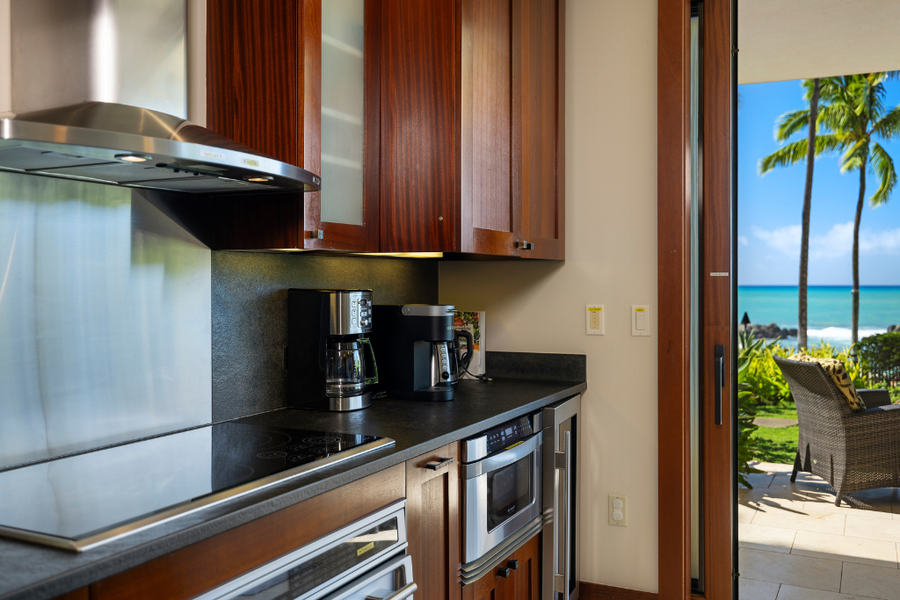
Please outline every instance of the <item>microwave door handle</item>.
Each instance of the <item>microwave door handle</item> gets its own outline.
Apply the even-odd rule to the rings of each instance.
[[[470,479],[476,477],[484,473],[490,472],[512,464],[532,454],[542,443],[542,432],[538,432],[515,446],[498,454],[482,459],[476,462],[465,465],[466,469],[465,478]]]

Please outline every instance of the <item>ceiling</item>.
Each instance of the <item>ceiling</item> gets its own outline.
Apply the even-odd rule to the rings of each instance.
[[[893,70],[900,68],[900,0],[738,0],[738,84],[756,83]]]

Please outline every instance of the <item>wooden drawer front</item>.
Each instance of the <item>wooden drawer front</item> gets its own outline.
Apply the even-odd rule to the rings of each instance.
[[[150,597],[174,600],[191,598],[321,537],[405,497],[405,468],[401,464],[272,514],[98,582],[91,586],[91,600],[114,600]]]
[[[540,600],[540,580],[541,574],[540,551],[540,533],[531,538],[528,542],[502,561],[499,565],[476,581],[463,588],[463,600]],[[517,569],[510,569],[507,577],[500,576],[499,571],[502,567],[507,567],[512,560],[518,562]]]

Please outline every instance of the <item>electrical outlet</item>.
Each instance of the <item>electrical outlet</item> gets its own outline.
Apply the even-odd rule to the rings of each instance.
[[[627,496],[610,494],[608,497],[609,521],[609,525],[620,526],[627,526]]]

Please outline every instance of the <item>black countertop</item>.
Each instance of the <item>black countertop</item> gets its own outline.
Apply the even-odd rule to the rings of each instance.
[[[587,388],[582,375],[580,382],[494,378],[491,382],[461,381],[454,401],[438,403],[379,400],[365,410],[343,413],[282,409],[241,420],[265,425],[300,427],[310,429],[385,436],[396,440],[394,445],[296,478],[203,510],[152,527],[79,554],[0,538],[0,599],[50,599],[174,551],[423,454],[449,443],[471,436],[511,419],[578,394]]]

